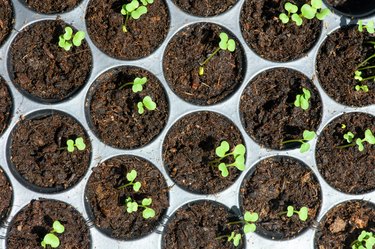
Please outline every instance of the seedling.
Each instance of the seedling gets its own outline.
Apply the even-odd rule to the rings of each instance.
[[[310,141],[315,138],[316,134],[314,131],[310,131],[306,130],[303,133],[303,138],[301,139],[296,139],[284,141],[283,140],[282,144],[293,143],[297,142],[301,143],[300,149],[300,153],[304,153],[308,151],[310,148],[310,144],[306,142]]]
[[[300,14],[298,14],[299,8],[298,10],[298,6],[293,4],[289,2],[285,3],[284,8],[287,12],[287,14],[283,13],[282,13],[278,16],[282,23],[286,24],[287,23],[291,20],[295,22],[297,26],[301,26],[303,22],[303,18],[309,19],[310,20],[316,18],[320,20],[324,20],[325,17],[330,14],[330,10],[326,8],[322,9],[323,4],[322,0],[311,0],[311,5],[309,4],[305,4],[301,7],[300,12]]]
[[[152,198],[144,198],[140,204],[136,201],[134,200],[130,197],[128,197],[125,202],[126,206],[126,211],[129,213],[137,212],[139,207],[145,208],[143,209],[142,215],[144,219],[147,219],[155,217],[155,210],[149,207],[152,203]]]
[[[122,6],[121,13],[125,18],[125,22],[122,27],[122,29],[124,33],[128,32],[127,27],[127,23],[130,18],[134,19],[135,20],[139,19],[140,17],[148,12],[146,5],[151,4],[155,1],[153,0],[132,0],[131,2]]]
[[[143,89],[143,85],[147,83],[148,80],[147,77],[143,77],[141,78],[137,77],[131,82],[125,83],[120,86],[119,89],[120,90],[129,85],[132,85],[132,90],[134,93],[141,92]]]
[[[296,213],[301,221],[306,221],[308,217],[308,208],[306,207],[301,207],[301,209],[299,211],[295,210],[293,206],[288,206],[287,209],[287,211],[279,213],[282,214],[286,214],[287,216],[288,217],[292,217]]]
[[[64,28],[65,32],[64,34],[59,36],[59,41],[58,45],[66,51],[69,51],[73,45],[77,47],[79,47],[82,43],[82,42],[85,37],[85,33],[82,31],[75,32],[77,33],[73,35],[73,30],[70,26]]]
[[[296,99],[294,103],[295,106],[298,107],[302,108],[303,110],[307,110],[309,107],[309,100],[311,96],[311,95],[310,91],[306,88],[302,88],[303,94],[300,94],[296,96]]]
[[[357,24],[358,24],[358,30],[361,32],[363,32],[365,28],[366,29],[368,33],[372,34],[375,33],[374,22],[375,21],[370,21],[365,25],[364,25],[362,20],[359,20]]]
[[[150,111],[151,111],[155,110],[157,106],[155,102],[154,102],[150,96],[145,96],[142,101],[137,103],[138,112],[139,114],[143,114],[144,112],[144,108],[145,108]]]
[[[231,52],[234,52],[236,47],[236,44],[234,40],[229,38],[227,34],[223,32],[221,32],[219,36],[220,38],[219,47],[202,63],[200,63],[199,72],[197,73],[201,76],[204,75],[204,66],[211,60],[213,56],[219,52],[221,50],[227,50]]]
[[[133,181],[136,179],[137,175],[137,171],[133,169],[133,170],[126,174],[126,178],[128,181],[129,182],[119,187],[118,189],[123,189],[129,186],[132,186],[134,191],[137,192],[138,192],[141,187],[141,183],[139,181],[135,182]]]
[[[74,152],[76,146],[77,149],[82,151],[83,150],[87,147],[86,146],[84,142],[84,139],[81,137],[79,137],[74,140],[76,141],[74,141],[71,139],[67,140],[67,148],[68,152]]]
[[[364,152],[364,144],[362,143],[366,142],[372,145],[374,145],[375,143],[375,137],[370,129],[366,129],[365,132],[365,138],[361,139],[362,138],[358,138],[354,141],[355,136],[354,135],[351,131],[347,132],[343,137],[346,141],[349,144],[338,146],[336,147],[339,148],[344,148],[358,146],[358,150],[362,152],[363,150]]]
[[[363,92],[367,93],[369,90],[367,85],[356,85],[355,88],[356,91],[363,91]]]
[[[59,239],[55,234],[56,233],[60,234],[64,233],[65,229],[65,227],[57,220],[53,222],[53,228],[51,232],[45,235],[42,242],[41,241],[41,245],[44,249],[48,245],[53,248],[57,248],[60,244],[60,240]]]
[[[355,241],[351,243],[351,248],[354,249],[372,249],[375,245],[375,236],[372,232],[368,232],[363,230],[356,240]]]
[[[231,167],[235,167],[242,172],[245,168],[245,155],[246,149],[244,145],[240,144],[236,145],[232,152],[228,153],[230,149],[230,144],[226,141],[222,141],[220,145],[215,149],[215,153],[218,158],[219,156],[219,158],[210,162],[209,161],[209,166],[213,167],[217,166],[221,173],[222,177],[227,177],[229,174],[228,168]],[[232,156],[235,162],[231,163],[227,163],[221,161]]]
[[[348,132],[343,136],[345,140],[349,143],[351,143],[353,141],[354,137],[355,137],[353,133],[349,131],[350,132]]]

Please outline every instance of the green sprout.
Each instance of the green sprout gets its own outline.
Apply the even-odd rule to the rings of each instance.
[[[134,82],[130,82],[122,84],[119,89],[123,89],[125,86],[132,85],[132,90],[134,93],[139,92],[141,92],[143,89],[143,85],[148,81],[147,77],[143,77],[141,78],[137,77],[132,81]]]
[[[126,211],[129,213],[137,212],[139,207],[145,208],[143,209],[142,215],[144,219],[147,219],[155,217],[155,210],[149,207],[152,203],[152,198],[144,198],[140,204],[136,201],[134,200],[130,197],[128,197],[125,202],[126,206]]]
[[[141,187],[141,183],[139,181],[135,182],[133,181],[136,179],[137,175],[137,171],[133,169],[133,170],[126,174],[126,178],[128,181],[129,182],[119,187],[118,189],[123,189],[129,186],[132,186],[134,191],[137,192],[138,192]]]
[[[122,15],[125,16],[125,22],[122,26],[122,29],[124,33],[128,32],[127,27],[127,23],[130,18],[134,19],[135,20],[139,19],[140,17],[148,12],[146,5],[151,4],[155,1],[153,0],[132,0],[130,3],[122,5],[121,12]]]
[[[286,214],[287,216],[288,217],[292,217],[296,213],[301,221],[306,221],[308,217],[308,208],[306,207],[301,207],[301,209],[299,211],[295,210],[293,206],[288,206],[287,209],[287,211],[279,213],[282,214]]]
[[[349,131],[350,132],[348,132],[343,136],[345,140],[349,143],[351,143],[353,141],[354,137],[355,137],[353,133]]]
[[[301,139],[296,139],[284,141],[283,140],[282,144],[293,143],[297,142],[301,143],[300,149],[300,153],[304,153],[308,151],[310,148],[310,144],[306,142],[310,141],[315,138],[316,134],[314,131],[310,131],[306,130],[303,133],[303,138]]]
[[[302,108],[303,110],[307,110],[309,107],[309,100],[311,96],[310,90],[306,88],[302,88],[303,94],[300,94],[296,96],[296,99],[294,103],[295,106],[298,107]]]
[[[201,76],[204,75],[204,66],[211,60],[213,56],[221,50],[227,50],[231,52],[234,52],[236,47],[236,44],[234,40],[229,38],[227,34],[223,32],[221,32],[219,36],[220,38],[219,47],[202,63],[200,63],[199,71],[199,75]]]
[[[143,114],[144,112],[144,108],[145,108],[150,111],[151,111],[155,110],[157,106],[155,102],[154,102],[150,96],[145,96],[142,101],[137,103],[138,112],[139,114]]]
[[[370,21],[365,25],[363,25],[363,21],[361,20],[359,20],[357,24],[358,24],[358,30],[361,32],[363,32],[365,28],[366,29],[368,33],[372,34],[375,33],[374,22],[375,21]]]
[[[375,245],[375,237],[373,233],[372,232],[368,232],[363,230],[356,240],[355,241],[351,243],[351,248],[354,249],[372,249]]]
[[[56,233],[60,234],[64,233],[65,229],[65,227],[57,220],[53,222],[53,228],[51,232],[45,235],[42,242],[41,241],[41,245],[44,249],[48,245],[53,248],[57,248],[60,244],[60,240],[59,239],[55,234]]]
[[[323,5],[323,1],[321,0],[311,0],[311,5],[309,4],[305,4],[300,8],[301,13],[299,15],[298,12],[298,6],[293,4],[289,2],[285,3],[284,8],[287,12],[287,14],[283,13],[282,13],[278,16],[282,23],[286,24],[287,23],[291,20],[295,22],[297,26],[301,26],[303,22],[303,18],[309,19],[310,20],[316,18],[319,20],[324,20],[325,17],[330,14],[330,10],[326,8],[322,9]]]
[[[84,142],[84,139],[81,137],[79,137],[74,140],[76,141],[74,141],[71,139],[67,140],[67,148],[68,152],[72,153],[73,152],[74,152],[76,146],[77,149],[82,151],[83,150],[87,147],[86,146]]]
[[[364,144],[362,143],[366,142],[372,145],[374,145],[375,143],[375,137],[370,129],[366,129],[365,132],[365,138],[361,139],[362,138],[358,138],[354,141],[355,136],[354,135],[353,133],[349,131],[343,136],[346,141],[348,144],[335,147],[337,148],[342,148],[353,147],[357,145],[360,152],[364,151]]]
[[[230,149],[230,144],[226,141],[222,141],[220,145],[215,149],[215,153],[219,158],[210,162],[209,161],[209,166],[213,167],[217,166],[221,173],[222,177],[227,177],[229,174],[228,168],[231,167],[235,167],[242,172],[245,168],[245,155],[246,149],[244,145],[240,144],[236,145],[232,152],[228,153]],[[223,160],[229,157],[229,156],[233,156],[234,162],[232,163],[227,163],[221,161]]]
[[[75,34],[73,36],[73,30],[70,26],[64,28],[65,32],[64,34],[59,36],[59,41],[58,45],[66,51],[69,51],[73,45],[77,47],[79,47],[82,43],[83,39],[85,38],[85,34],[83,31],[79,31]]]
[[[356,85],[355,88],[356,91],[363,91],[363,92],[367,93],[369,90],[367,85]]]

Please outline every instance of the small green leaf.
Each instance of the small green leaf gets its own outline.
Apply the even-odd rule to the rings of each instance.
[[[314,131],[310,131],[306,130],[303,132],[303,139],[307,141],[309,141],[315,138],[316,134]]]
[[[310,20],[314,18],[317,11],[316,9],[312,7],[308,4],[304,4],[301,8],[301,13],[306,19],[310,19]]]
[[[281,13],[279,16],[279,18],[281,21],[281,22],[285,24],[289,22],[290,19],[289,18],[285,13]]]
[[[133,186],[133,190],[136,192],[138,192],[141,187],[141,183],[139,182],[135,182]]]
[[[64,233],[65,229],[65,227],[57,220],[53,222],[53,230],[57,233],[62,234],[60,233]]]
[[[150,96],[145,96],[147,97],[144,97],[143,101],[143,105],[150,111],[155,110],[156,108],[156,103],[152,100]]]
[[[241,238],[241,234],[237,234],[233,239],[233,243],[235,247],[236,245],[236,247],[240,244]]]
[[[323,3],[322,0],[311,0],[311,6],[316,9],[318,9],[322,8]]]
[[[67,148],[68,152],[74,152],[74,141],[70,139],[68,140],[67,141]]]
[[[228,241],[234,240],[233,239],[235,236],[235,232],[231,232],[231,234],[228,238]]]
[[[375,138],[371,130],[370,129],[366,129],[365,134],[365,140],[370,144],[375,144]]]
[[[127,212],[129,213],[136,212],[138,209],[138,204],[137,202],[133,202],[131,201],[126,203],[127,207]]]
[[[353,141],[354,135],[353,133],[349,131],[350,132],[348,132],[343,136],[345,140],[349,143],[351,143]]]
[[[367,232],[363,230],[359,236],[358,237],[358,241],[362,242],[368,234]]]
[[[375,243],[375,237],[374,237],[371,235],[370,239],[369,237],[365,244],[367,249],[372,249],[374,247]]]
[[[309,100],[311,98],[311,94],[309,90],[310,89],[304,88],[302,88],[302,90],[304,94],[304,98],[307,100]]]
[[[246,149],[244,145],[242,144],[238,144],[233,151],[234,158],[235,157],[236,157],[240,155],[245,155]],[[229,148],[229,143],[228,146]]]
[[[303,22],[302,18],[297,14],[293,14],[291,18],[292,18],[292,19],[296,24],[297,26],[301,26]]]
[[[222,141],[219,147],[216,148],[215,152],[217,156],[221,158],[225,157],[225,154],[229,151],[230,147],[229,143],[226,141]]]
[[[148,206],[152,204],[152,198],[144,198],[142,201],[142,205],[144,206]]]
[[[134,80],[132,88],[133,93],[140,92],[143,90],[143,86],[141,85],[143,85],[148,81],[147,77],[141,77],[143,78],[136,77]]]
[[[153,209],[149,208],[145,208],[142,213],[144,219],[147,219],[155,217],[155,211]]]
[[[139,7],[131,13],[131,17],[136,20],[140,18],[141,15],[142,17],[142,15],[147,13],[147,7],[143,6],[141,6]]]
[[[128,13],[126,9],[126,4],[123,4],[120,12],[122,15],[126,16]]]
[[[362,139],[358,138],[356,139],[356,143],[358,146],[358,150],[362,152],[364,149],[364,147]]]
[[[84,142],[84,139],[82,137],[78,137],[77,139],[76,137],[75,143],[75,147],[76,145],[77,149],[82,151],[83,150],[87,147],[86,146]]]
[[[300,153],[304,153],[308,151],[309,151],[310,147],[310,144],[308,143],[302,143],[301,147],[300,148]]]
[[[137,171],[133,169],[134,170],[132,170],[128,173],[126,175],[127,180],[130,182],[134,181],[136,179],[137,175]]]
[[[78,47],[79,46],[80,46],[85,37],[85,33],[82,31],[78,31],[74,36],[72,41],[74,45]]]
[[[326,8],[324,9],[323,9],[319,11],[316,13],[316,17],[317,19],[322,21],[323,20],[324,20],[326,16],[327,16],[332,12],[328,9]]]
[[[143,114],[144,112],[143,103],[142,102],[138,102],[137,106],[138,110],[139,115],[140,114]]]
[[[45,235],[43,241],[46,245],[50,245],[52,248],[56,248],[60,245],[60,241],[59,238],[55,235],[51,233],[49,233]]]
[[[299,212],[298,215],[299,215],[299,219],[302,221],[306,221],[308,217],[308,208],[306,207],[302,207]]]
[[[128,4],[126,4],[126,11],[128,12],[132,12],[139,7],[139,2],[136,0],[131,0],[133,1]]]
[[[241,171],[245,170],[245,159],[244,155],[240,155],[236,157],[234,165],[237,169]]]
[[[256,230],[256,225],[254,224],[245,224],[244,227],[244,233],[246,234],[251,232],[255,232]]]
[[[225,163],[220,163],[218,167],[221,172],[221,174],[223,177],[227,177],[229,174],[228,170]]]
[[[293,206],[288,206],[287,209],[287,217],[292,217],[294,213],[294,209]]]
[[[221,32],[219,36],[220,38],[219,46],[222,50],[226,50],[228,47],[228,35],[226,33],[222,32]]]
[[[259,218],[259,217],[258,213],[254,212],[255,213],[252,213],[248,211],[246,211],[244,215],[244,220],[248,222],[256,222]]]
[[[287,4],[286,2],[284,6],[285,10],[286,10],[290,13],[297,13],[298,9],[298,6],[293,4],[289,2],[287,2]]]
[[[65,32],[63,36],[64,39],[66,40],[70,40],[72,38],[73,30],[71,27],[65,27]]]
[[[374,22],[373,21],[369,21],[366,25],[366,28],[368,33],[373,34],[375,31],[374,26]]]
[[[300,107],[301,105],[301,95],[297,95],[296,98],[295,102],[294,100],[294,104],[296,107]]]
[[[229,39],[227,43],[228,51],[233,52],[235,51],[236,45],[235,41],[233,39]]]
[[[301,108],[304,110],[308,110],[309,108],[309,102],[310,101],[306,100],[302,95],[300,99],[301,104]]]
[[[363,32],[363,21],[361,20],[359,20],[357,24],[358,24],[358,30],[359,32]]]
[[[362,75],[362,72],[357,70],[356,72],[355,70],[355,74],[354,78],[359,81],[363,81],[363,79],[361,75]]]

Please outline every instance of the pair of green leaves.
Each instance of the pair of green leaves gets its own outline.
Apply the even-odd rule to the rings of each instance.
[[[373,233],[372,232],[368,232],[363,230],[359,236],[358,236],[357,240],[352,243],[351,245],[352,249],[373,249],[373,248],[375,245],[375,237]]]
[[[60,244],[60,240],[59,239],[54,233],[62,234],[65,230],[65,227],[57,220],[53,222],[53,230],[49,233],[45,235],[42,242],[41,241],[41,245],[44,249],[48,245],[53,248],[57,248]]]
[[[141,183],[139,181],[135,182],[133,181],[136,179],[137,175],[137,171],[133,169],[128,173],[126,174],[126,178],[128,181],[128,183],[119,187],[118,189],[122,189],[127,187],[128,186],[132,186],[133,190],[136,192],[138,192],[139,191],[141,187]]]
[[[311,96],[310,90],[306,88],[302,88],[303,94],[300,94],[296,96],[296,99],[294,103],[295,106],[298,107],[302,108],[304,110],[308,110],[309,106],[309,100]]]
[[[139,114],[143,114],[145,108],[150,111],[151,111],[155,110],[157,106],[155,102],[154,102],[150,96],[145,96],[142,101],[137,103],[138,112]]]
[[[366,29],[368,33],[372,34],[375,33],[375,30],[374,21],[370,21],[365,25],[363,25],[363,21],[361,20],[359,20],[357,24],[358,24],[358,30],[361,32],[363,32],[364,29]]]
[[[152,199],[150,198],[144,198],[141,203],[141,205],[140,205],[130,197],[128,197],[126,201],[127,212],[130,213],[137,212],[139,207],[143,207],[144,209],[142,213],[143,218],[146,219],[152,218],[155,217],[155,212],[152,208],[148,207],[152,204]]]
[[[246,234],[251,232],[255,232],[256,228],[255,222],[258,221],[259,217],[258,213],[252,213],[248,211],[246,211],[244,215],[244,223],[245,221],[244,229],[244,233]]]
[[[294,207],[292,206],[288,206],[287,209],[287,214],[286,212],[287,217],[292,217],[294,213],[295,214],[298,214],[299,219],[302,221],[306,221],[308,217],[308,209],[307,207],[303,207],[298,211],[294,210]]]
[[[82,151],[83,150],[87,147],[86,146],[84,142],[84,139],[81,137],[79,137],[74,140],[76,141],[74,141],[71,139],[67,140],[67,148],[68,152],[72,153],[73,152],[74,152],[76,146],[77,149]]]
[[[367,85],[356,85],[355,88],[356,91],[362,91],[366,93],[369,92],[369,89]]]
[[[142,15],[147,13],[147,11],[148,11],[146,6],[149,4],[151,4],[155,1],[151,0],[141,0],[142,5],[141,6],[138,0],[132,0],[130,3],[122,5],[121,14],[125,16],[130,14],[131,17],[136,20],[140,18]]]
[[[355,143],[353,142],[355,137],[355,135],[351,132],[350,131],[344,134],[343,137],[349,144],[348,145],[338,146],[338,148],[342,148],[355,146],[356,145],[358,146],[358,150],[362,152],[363,150],[364,152],[364,144],[362,143],[366,142],[372,145],[374,145],[375,143],[375,137],[370,129],[366,129],[365,132],[365,138],[361,139],[362,138],[357,138],[355,141]]]
[[[220,49],[225,50],[223,51],[227,50],[231,52],[234,52],[236,47],[236,44],[234,40],[229,38],[227,34],[223,32],[221,32],[219,36],[220,38],[220,40],[219,45]]]
[[[242,237],[241,234],[238,234],[234,232],[233,231],[229,237],[228,235],[228,242],[231,242],[231,240],[234,245],[235,246],[237,247],[240,243]]]
[[[59,47],[63,48],[64,50],[69,51],[73,45],[77,47],[81,45],[84,38],[85,38],[85,34],[83,31],[79,31],[75,34],[73,36],[73,29],[70,27],[65,27],[65,32],[64,34],[59,36],[59,44],[58,42]]]
[[[284,141],[283,140],[282,144],[294,143],[298,142],[301,143],[300,149],[300,153],[304,153],[308,151],[310,149],[310,145],[308,142],[314,139],[316,135],[317,134],[313,131],[311,131],[305,130],[303,133],[303,138],[301,139],[295,139]]]
[[[132,90],[134,93],[141,92],[143,89],[143,85],[147,83],[148,80],[147,77],[141,77],[143,78],[137,77],[132,81],[134,82],[129,82],[121,85],[119,88],[119,90],[123,89],[124,87],[128,85],[132,85]]]
[[[227,153],[230,149],[230,144],[226,141],[222,141],[220,145],[215,150],[216,155],[220,158],[219,159],[215,161],[219,162],[225,158],[231,156],[233,156],[234,160],[234,162],[230,164],[225,164],[227,163],[221,162],[218,166],[219,171],[220,169],[222,177],[227,177],[229,174],[228,167],[234,166],[235,167],[242,172],[245,168],[245,155],[246,149],[244,145],[242,144],[236,145],[232,152],[231,153]]]

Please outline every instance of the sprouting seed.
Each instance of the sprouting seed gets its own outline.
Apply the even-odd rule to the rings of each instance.
[[[71,139],[67,140],[67,148],[68,152],[74,152],[75,148],[75,147],[79,150],[85,150],[86,146],[84,142],[84,139],[81,137],[79,137],[74,140],[76,141],[74,141]]]
[[[70,26],[64,28],[65,32],[64,34],[59,36],[59,44],[58,42],[59,47],[63,48],[64,50],[69,51],[73,45],[77,47],[79,47],[85,37],[85,33],[83,31],[79,31],[75,34],[73,36],[73,30]]]

